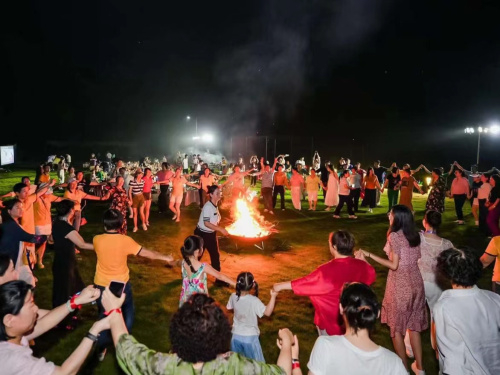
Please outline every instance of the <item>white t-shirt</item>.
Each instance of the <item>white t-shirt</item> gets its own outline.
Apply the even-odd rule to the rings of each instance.
[[[344,375],[407,375],[407,372],[400,358],[394,353],[382,347],[370,352],[365,351],[355,346],[343,336],[320,336],[316,341],[312,351],[308,365],[309,370],[315,375],[331,374]]]
[[[236,293],[232,293],[226,307],[230,310],[234,309],[233,327],[232,332],[234,334],[244,336],[257,336],[261,333],[258,327],[258,321],[257,317],[262,318],[264,314],[266,307],[259,298],[250,294],[243,296],[238,297]]]
[[[215,206],[211,201],[207,201],[204,205],[198,221],[198,227],[204,232],[213,233],[213,230],[206,227],[204,223],[205,221],[209,221],[212,224],[218,225],[221,219],[221,217],[217,206]]]
[[[350,190],[349,188],[350,184],[349,183],[349,179],[344,177],[342,177],[340,178],[339,189],[339,195],[343,195],[345,196],[350,194]]]
[[[188,169],[188,158],[184,158],[183,161],[183,169]]]
[[[480,199],[488,199],[491,189],[492,191],[492,186],[488,183],[486,182],[481,185],[478,190],[478,194],[477,198]]]
[[[482,290],[475,286],[469,289],[452,289],[444,291],[433,309],[433,318],[435,323],[440,369],[444,373],[456,375],[467,374],[481,375],[500,374],[500,296],[490,291]]]
[[[0,342],[0,361],[2,369],[0,373],[22,375],[49,375],[53,373],[55,369],[55,364],[51,362],[47,362],[44,358],[35,358],[32,351],[27,344],[27,342],[23,336],[22,345],[13,344],[5,341]]]

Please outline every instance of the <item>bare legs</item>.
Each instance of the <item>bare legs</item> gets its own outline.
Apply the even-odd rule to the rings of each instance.
[[[45,268],[43,264],[43,258],[46,248],[46,242],[44,242],[36,249],[37,259],[38,259],[37,262],[38,267],[42,269]]]
[[[180,211],[181,202],[177,202],[173,200],[171,200],[169,205],[169,209],[174,213],[174,217],[171,219],[177,221],[175,222],[180,222],[181,210]]]
[[[415,359],[418,370],[423,370],[422,355],[421,337],[419,332],[409,330],[410,341],[411,345]],[[396,333],[392,339],[394,348],[397,355],[401,358],[404,365],[407,370],[409,369],[404,341],[404,337],[401,333]]]
[[[146,200],[144,206],[144,211],[145,221],[146,225],[149,225],[149,220],[151,204],[152,200]]]
[[[137,208],[133,208],[133,213],[134,231],[138,230],[137,229],[138,219],[138,210],[143,227],[143,229],[147,230],[146,224],[145,223],[144,204]]]

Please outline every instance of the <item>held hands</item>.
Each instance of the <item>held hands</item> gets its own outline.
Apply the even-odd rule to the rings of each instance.
[[[123,305],[126,296],[123,292],[120,298],[116,297],[109,289],[109,287],[106,287],[102,294],[102,297],[101,302],[106,312],[107,311],[108,311],[119,308]]]
[[[77,305],[81,305],[90,303],[98,299],[100,295],[101,294],[99,289],[95,288],[94,285],[89,285],[81,291],[79,297],[75,298],[75,302]]]
[[[271,297],[275,297],[277,296],[279,292],[275,290],[274,291],[274,286],[273,289],[270,290],[270,293]]]
[[[291,347],[294,343],[294,337],[291,331],[287,328],[283,328],[278,331],[277,345],[280,350],[284,347]]]
[[[229,236],[229,235],[228,231],[224,228],[222,228],[220,232],[223,236]]]
[[[361,249],[359,249],[359,250],[355,252],[355,258],[357,259],[366,261],[366,257],[369,257],[368,252]]]

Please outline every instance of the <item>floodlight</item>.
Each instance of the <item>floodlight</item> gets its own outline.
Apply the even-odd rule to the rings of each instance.
[[[490,132],[493,134],[498,134],[500,131],[500,127],[498,125],[494,125],[490,127]]]
[[[193,136],[192,138],[193,140],[197,140],[201,138],[198,136]]]
[[[482,133],[483,132],[483,128],[482,127],[478,127],[478,132]]]
[[[208,142],[214,141],[213,140],[213,136],[210,134],[205,134],[202,136],[202,140]]]
[[[189,120],[192,118],[189,116],[187,116],[186,119]]]

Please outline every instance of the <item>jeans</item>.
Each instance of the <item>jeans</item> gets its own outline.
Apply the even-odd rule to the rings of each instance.
[[[283,209],[285,208],[285,204],[284,195],[285,195],[284,186],[280,185],[276,185],[274,188],[273,197],[273,210],[276,205],[278,193],[280,195],[281,205],[281,209]]]
[[[133,299],[132,290],[130,282],[127,282],[124,289],[126,296],[125,300],[121,308],[124,321],[129,333],[131,332],[134,320],[135,314],[135,309]],[[97,343],[98,352],[100,352],[107,348],[112,343],[111,334],[110,330],[105,330],[100,333]],[[104,313],[105,311],[102,305],[100,296],[96,301],[98,309],[99,320],[105,317]],[[101,297],[105,288],[104,286],[96,285],[94,286],[101,291]]]
[[[263,198],[264,208],[271,211],[273,210],[272,201],[273,189],[271,188],[265,187],[261,189],[261,191]]]
[[[391,211],[392,207],[398,204],[398,202],[399,190],[389,189],[387,190],[388,196],[388,201],[389,203],[388,208],[388,212]]]
[[[238,353],[248,358],[263,362],[265,362],[261,346],[259,340],[259,336],[244,336],[233,334],[231,341],[231,351]]]
[[[467,194],[454,194],[453,196],[455,204],[455,208],[457,219],[462,221],[464,217],[463,214],[463,207],[465,202],[467,198]]]
[[[361,192],[361,188],[357,188],[350,191],[350,196],[353,202],[353,208],[356,213],[359,209],[359,201]]]

